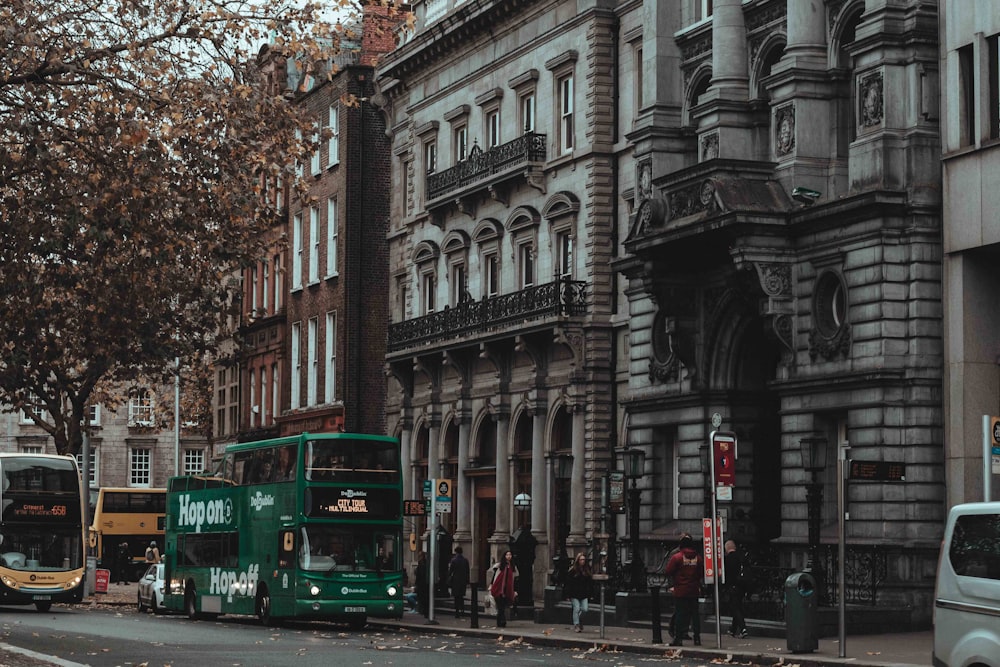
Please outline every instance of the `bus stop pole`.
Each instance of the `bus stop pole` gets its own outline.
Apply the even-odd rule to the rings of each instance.
[[[434,618],[434,608],[436,588],[435,581],[437,554],[437,550],[435,542],[437,541],[437,530],[436,485],[432,485],[431,498],[431,511],[429,545],[428,572],[428,584],[429,588],[428,599],[428,617],[427,624],[435,625],[439,623]]]

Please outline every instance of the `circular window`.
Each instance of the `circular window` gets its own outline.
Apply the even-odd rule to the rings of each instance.
[[[820,334],[830,339],[837,334],[846,322],[847,305],[846,300],[846,289],[839,275],[831,271],[822,274],[817,280],[814,301],[815,324]]]

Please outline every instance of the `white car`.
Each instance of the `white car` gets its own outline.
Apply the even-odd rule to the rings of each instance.
[[[150,565],[143,576],[138,580],[137,607],[139,612],[143,612],[147,609],[151,609],[156,614],[163,613],[165,583],[164,578],[164,565],[160,563]]]

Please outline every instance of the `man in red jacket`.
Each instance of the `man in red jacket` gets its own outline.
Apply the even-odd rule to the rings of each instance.
[[[701,553],[695,549],[693,538],[686,535],[681,538],[678,551],[669,559],[665,568],[665,572],[672,582],[672,591],[675,599],[676,633],[670,646],[683,646],[682,637],[687,633],[689,622],[692,627],[692,632],[695,645],[701,645],[700,632],[700,618],[698,612],[698,601],[701,591],[703,566]]]

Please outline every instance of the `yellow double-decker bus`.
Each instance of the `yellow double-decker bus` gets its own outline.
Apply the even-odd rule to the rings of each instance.
[[[90,545],[97,559],[99,567],[110,570],[113,580],[136,581],[146,569],[145,554],[147,548],[153,540],[162,548],[164,531],[166,499],[165,488],[100,488],[90,531]],[[120,547],[127,545],[126,550]]]
[[[6,454],[0,454],[0,597],[0,604],[34,604],[39,611],[47,611],[54,602],[80,602],[83,598],[85,563],[84,558],[83,491],[76,459],[66,456],[35,454]]]

